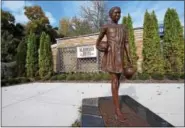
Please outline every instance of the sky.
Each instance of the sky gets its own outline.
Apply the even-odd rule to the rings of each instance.
[[[81,17],[80,8],[82,5],[85,6],[89,6],[91,5],[89,1],[2,1],[2,9],[10,12],[15,16],[16,22],[26,24],[28,21],[27,17],[24,14],[24,6],[30,6],[37,5],[41,6],[46,15],[49,19],[50,23],[53,27],[58,27],[60,19],[65,18],[63,17],[71,18],[74,16]],[[108,9],[109,9],[114,6],[119,6],[121,9],[121,17],[119,23],[123,22],[122,21],[123,16],[127,16],[129,12],[132,18],[134,28],[143,26],[144,12],[145,14],[146,9],[150,12],[155,11],[158,21],[159,25],[163,23],[164,16],[167,9],[168,8],[175,8],[178,14],[182,25],[184,26],[184,1],[106,1]]]

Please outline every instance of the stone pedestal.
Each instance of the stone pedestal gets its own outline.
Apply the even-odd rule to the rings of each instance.
[[[123,123],[117,120],[116,120],[114,112],[114,107],[112,99],[112,96],[108,97],[91,98],[87,99],[83,99],[82,104],[82,113],[81,126],[84,127],[97,127],[95,126],[102,127],[130,127],[128,126],[135,127],[172,127],[172,125],[151,111],[147,108],[140,104],[136,101],[130,97],[126,95],[123,95],[119,97],[121,104],[121,108],[122,112],[126,114],[126,118],[127,118],[126,122]]]

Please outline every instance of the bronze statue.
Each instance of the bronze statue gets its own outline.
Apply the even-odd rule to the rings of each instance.
[[[118,92],[120,84],[120,77],[122,72],[123,74],[125,70],[127,74],[128,72],[128,77],[133,75],[134,71],[132,68],[132,62],[131,60],[129,48],[128,33],[126,26],[122,24],[118,24],[118,22],[120,18],[121,11],[120,7],[114,7],[110,9],[109,14],[110,17],[112,21],[111,22],[111,23],[104,25],[100,28],[100,33],[96,43],[96,47],[99,51],[104,52],[104,55],[102,61],[102,66],[101,64],[102,70],[103,70],[110,73],[111,77],[111,86],[113,98],[113,100],[115,108],[115,113],[116,117],[119,121],[123,122],[126,120],[125,115],[125,114],[121,112],[121,110],[119,100]],[[124,58],[124,49],[127,57],[127,61],[128,61],[131,68],[126,68],[128,69],[124,70],[124,66],[125,66],[123,62]],[[105,35],[107,36],[107,41],[102,41],[102,40]]]

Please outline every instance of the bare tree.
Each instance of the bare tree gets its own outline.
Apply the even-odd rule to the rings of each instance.
[[[85,19],[82,19],[78,18],[75,16],[76,17],[72,17],[71,22],[70,21],[71,27],[74,29],[71,31],[71,35],[75,36],[87,34],[91,34],[92,33],[92,29],[89,22]]]
[[[87,20],[91,23],[92,27],[95,30],[93,31],[98,31],[99,29],[102,25],[107,23],[108,21],[108,14],[107,5],[105,1],[99,1],[95,0],[97,1],[89,1],[91,2],[91,6],[83,5],[81,7],[81,14],[82,18],[86,19]]]

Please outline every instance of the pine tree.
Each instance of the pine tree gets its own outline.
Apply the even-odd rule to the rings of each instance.
[[[126,26],[128,26],[128,21],[127,23],[128,19],[127,16],[124,16],[122,20],[122,24]],[[127,66],[128,64],[127,59],[128,58],[124,57],[123,60],[124,65]],[[125,50],[124,51],[124,56],[126,55]]]
[[[172,9],[168,8],[165,14],[164,21],[164,42],[163,47],[165,62],[166,73],[179,73],[184,71],[184,47],[183,34],[183,30],[177,13],[175,9]]]
[[[50,42],[51,42],[49,35],[48,35],[44,32],[43,32],[40,39],[39,57],[39,74],[42,80],[43,79],[46,77],[47,77],[51,76],[53,71],[52,56],[51,46]]]
[[[151,70],[150,68],[151,72],[151,73],[158,74],[164,74],[164,60],[162,54],[163,56],[161,49],[160,42],[160,38],[159,31],[158,33],[159,27],[158,22],[154,11],[153,11],[150,16],[151,16],[151,27],[152,35],[151,39],[152,37],[153,55],[153,59],[151,60],[152,62],[152,66],[153,66]]]
[[[147,10],[146,11],[144,17],[143,31],[143,43],[145,43],[147,39],[149,27],[150,24],[149,23],[150,18],[149,20],[149,14]],[[143,48],[143,50],[144,50],[144,49]]]
[[[27,50],[26,63],[26,67],[27,75],[28,77],[32,77],[32,79],[35,75],[35,74],[37,71],[38,55],[37,50],[36,44],[37,46],[36,41],[36,37],[34,33],[30,33],[29,37],[28,35],[27,46]]]
[[[25,72],[26,62],[26,50],[27,48],[25,40],[23,39],[19,44],[17,50],[16,60],[17,66],[17,70],[18,76],[24,76],[24,74],[26,71]]]
[[[46,39],[45,40],[46,36],[46,33],[44,32],[42,32],[40,39],[39,54],[39,74],[40,78],[44,78],[45,74],[46,74],[45,67],[45,59],[46,57],[44,45],[45,45]]]
[[[49,35],[46,35],[46,41],[45,45],[46,53],[46,62],[47,72],[48,70],[47,76],[51,76],[53,72],[53,61],[51,47],[51,40]]]
[[[133,62],[133,64],[136,68],[137,64],[137,57],[138,59],[136,52],[136,48],[134,36],[134,32],[132,20],[130,14],[128,14],[127,24],[129,35],[129,47],[130,45],[131,58]]]
[[[146,72],[147,69],[149,64],[148,62],[149,60],[149,55],[147,55],[151,53],[150,52],[149,45],[150,47],[149,42],[149,35],[150,27],[149,29],[150,23],[149,25],[150,21],[150,15],[146,9],[146,11],[144,16],[143,31],[143,47],[142,54],[143,58],[142,67],[143,72]]]
[[[144,22],[143,43],[143,70],[145,73],[152,74],[164,74],[164,64],[160,47],[160,39],[158,31],[158,25],[156,16],[154,10],[150,15],[147,10],[144,18]]]
[[[123,24],[127,27],[128,31],[129,35],[128,33],[129,37],[129,41],[130,51],[132,53],[130,53],[132,61],[133,61],[133,66],[136,67],[137,67],[137,59],[136,48],[134,36],[134,31],[133,27],[132,23],[133,25],[132,20],[130,14],[128,14],[128,17],[123,17],[122,24]],[[125,62],[127,66],[127,64],[126,57],[124,57],[124,64]]]
[[[127,25],[127,19],[128,19],[125,15],[122,20],[122,24],[123,24]]]

